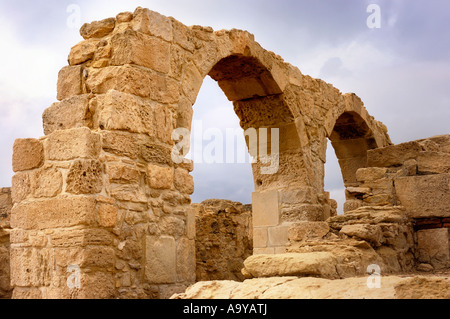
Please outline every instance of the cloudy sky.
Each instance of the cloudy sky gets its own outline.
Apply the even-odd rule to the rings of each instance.
[[[12,1],[0,0],[0,126],[0,186],[10,186],[12,173],[11,166],[12,145],[16,138],[37,137],[43,136],[41,113],[56,100],[56,83],[58,71],[67,64],[67,56],[71,47],[82,40],[78,31],[82,23],[114,16],[121,11],[133,11],[138,6],[146,7],[177,19],[187,25],[199,25],[212,26],[215,30],[236,28],[250,31],[264,48],[275,52],[306,74],[320,78],[332,84],[343,92],[354,92],[362,98],[370,114],[387,125],[392,141],[398,143],[450,132],[450,5],[448,0],[367,0],[225,0],[204,0],[90,1],[84,0]],[[192,200],[196,202],[209,198],[223,198],[250,203],[253,187],[250,164],[203,164],[195,164],[194,178],[197,187]],[[212,79],[206,78],[194,109],[194,120],[203,124],[203,130],[210,128],[239,128],[239,122],[230,104]],[[326,170],[326,188],[334,198],[342,202],[343,194],[342,178],[332,148],[329,146]],[[369,28],[367,22],[373,11],[367,11],[370,4],[376,4],[380,10],[380,28]]]

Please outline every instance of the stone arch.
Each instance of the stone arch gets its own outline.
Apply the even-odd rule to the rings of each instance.
[[[134,13],[120,13],[116,17],[83,25],[80,32],[84,40],[71,49],[68,63],[58,74],[57,102],[44,111],[43,118],[45,137],[21,140],[14,144],[13,166],[15,173],[12,188],[14,206],[11,213],[11,225],[17,234],[11,264],[15,297],[98,298],[129,297],[168,297],[195,281],[195,217],[189,201],[194,188],[192,176],[193,163],[189,161],[174,162],[172,157],[176,144],[172,133],[178,128],[190,129],[194,104],[204,78],[208,75],[215,79],[233,105],[244,129],[253,128],[259,133],[267,129],[278,129],[279,137],[277,160],[278,165],[275,174],[263,174],[264,163],[258,162],[253,165],[255,188],[253,196],[253,233],[254,253],[281,253],[289,246],[289,230],[295,223],[323,221],[331,215],[330,200],[323,188],[323,172],[327,137],[335,138],[349,118],[366,124],[377,148],[390,143],[384,126],[371,118],[356,95],[343,95],[331,85],[304,75],[277,55],[262,48],[248,32],[236,30],[214,32],[211,28],[196,26],[187,27],[176,20],[140,7]],[[68,265],[79,265],[81,288],[73,290],[65,284]],[[258,143],[256,150],[259,156],[263,149],[273,149],[272,135],[268,134],[267,145]],[[45,273],[36,266],[45,264]]]
[[[360,193],[355,193],[354,188],[360,186],[356,178],[356,172],[359,168],[363,168],[367,167],[367,151],[373,149],[387,146],[392,144],[388,135],[386,127],[380,122],[375,121],[373,117],[369,115],[362,102],[355,94],[347,94],[343,96],[345,108],[340,112],[333,116],[330,127],[332,127],[327,136],[330,141],[340,165],[343,181],[346,188],[346,200],[354,199]]]

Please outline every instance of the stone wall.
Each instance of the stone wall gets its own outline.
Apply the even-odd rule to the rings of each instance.
[[[196,281],[221,280],[233,280],[242,281],[244,278],[241,271],[245,259],[251,255],[253,251],[252,238],[252,226],[251,205],[245,205],[227,200],[219,200],[214,199],[205,201],[200,204],[192,204],[195,210],[196,222],[196,236],[195,240],[196,250]]]
[[[12,293],[12,289],[10,285],[10,230],[10,213],[12,204],[11,199],[11,188],[0,188],[0,299],[6,299],[10,298]]]
[[[450,267],[449,250],[450,209],[448,203],[450,203],[450,135],[443,135],[367,151],[367,168],[362,168],[356,171],[356,176],[359,184],[355,187],[347,187],[346,191],[347,199],[343,210],[348,211],[363,206],[385,206],[400,205],[405,208],[405,213],[411,220],[414,226],[416,247],[416,258],[422,269],[440,269]]]

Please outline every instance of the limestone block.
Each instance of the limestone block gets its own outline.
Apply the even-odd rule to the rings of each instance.
[[[173,18],[168,18],[170,19],[172,23],[173,37],[173,41],[180,46],[186,50],[190,52],[193,52],[195,48],[195,37],[191,29],[184,25],[180,22]]]
[[[254,227],[265,226],[278,226],[280,217],[279,206],[279,195],[277,190],[272,191],[258,192],[254,192],[252,195],[253,222]]]
[[[177,281],[186,281],[190,283],[194,283],[196,279],[195,273],[196,273],[195,245],[195,241],[184,237],[179,239],[177,243],[176,258],[176,263]]]
[[[33,172],[31,179],[31,186],[34,197],[53,197],[60,193],[62,189],[63,180],[61,172],[58,169],[49,167],[51,168],[44,168],[40,170]]]
[[[322,205],[310,204],[301,204],[303,205],[294,206],[290,207],[282,208],[281,213],[281,220],[284,222],[313,221],[324,221],[324,210]]]
[[[330,230],[329,226],[327,222],[312,222],[304,221],[302,222],[296,222],[290,225],[288,230],[288,234],[289,240],[294,241],[299,241],[316,238],[321,238],[327,234]]]
[[[289,239],[288,234],[289,226],[287,225],[279,225],[281,226],[269,227],[268,228],[268,246],[285,246],[289,245]]]
[[[416,158],[418,153],[423,150],[418,142],[414,141],[395,145],[391,145],[386,147],[368,150],[367,155],[367,167],[388,167],[397,165],[401,165],[407,160]]]
[[[194,63],[190,62],[185,68],[183,73],[182,84],[182,89],[184,94],[190,101],[193,105],[195,103],[197,96],[203,82],[203,77],[200,72],[197,68]]]
[[[103,203],[98,205],[98,221],[100,226],[108,228],[113,227],[116,225],[118,212],[116,207],[113,205]]]
[[[336,271],[336,260],[332,253],[328,252],[313,252],[309,253],[291,253],[267,255],[262,254],[251,256],[245,260],[244,265],[246,271],[256,278],[267,277],[296,276],[319,276],[323,278],[335,279],[340,277],[339,276]]]
[[[145,8],[138,7],[134,13],[134,17],[132,22],[132,26],[133,30],[141,32],[150,35],[158,37],[166,41],[172,41],[173,37],[172,32],[172,25],[170,19],[158,13]]]
[[[180,192],[185,193],[190,195],[194,193],[194,181],[192,175],[190,175],[188,171],[182,168],[177,168],[175,169],[174,178],[174,182],[175,188],[179,190]]]
[[[96,210],[95,203],[95,199],[88,197],[70,197],[68,198],[55,198],[32,202],[16,204],[11,211],[11,227],[15,228],[32,229],[43,229],[61,227],[68,227],[80,225],[93,225],[95,222],[95,216]]]
[[[427,174],[433,174],[450,173],[450,153],[436,152],[419,152],[417,156],[417,169],[418,173]]]
[[[90,39],[88,40],[82,41],[73,47],[72,48],[69,55],[68,59],[69,65],[73,66],[76,65],[81,64],[93,58],[95,53],[97,49],[97,45],[100,41],[95,39]]]
[[[352,225],[344,225],[339,232],[348,236],[354,236],[360,238],[369,242],[377,246],[381,245],[382,236],[382,232],[380,226],[376,225],[360,224],[356,224]]]
[[[450,174],[441,174],[437,175],[411,176],[395,178],[395,187],[396,195],[402,206],[404,206],[409,216],[413,218],[430,217],[450,217],[450,207],[448,204],[450,201]]]
[[[196,213],[195,209],[191,206],[188,207],[186,214],[186,235],[188,239],[195,239],[196,237]]]
[[[82,66],[78,65],[76,66],[68,66],[64,67],[60,70],[58,74],[57,89],[57,100],[61,101],[62,100],[69,98],[73,96],[83,94],[82,85],[82,76],[83,70]]]
[[[106,94],[98,96],[91,102],[91,107],[95,108],[98,118],[96,118],[96,126],[103,130],[119,130],[137,133],[144,133],[154,137],[155,133],[155,125],[153,111],[154,113],[154,107],[151,102],[144,100],[133,95],[113,90],[109,90]]]
[[[113,274],[106,272],[97,271],[93,272],[86,272],[81,274],[81,288],[78,294],[77,293],[77,298],[82,299],[112,299],[116,298],[116,290],[114,278]]]
[[[112,197],[121,201],[130,201],[136,203],[147,203],[147,197],[145,194],[144,188],[137,184],[113,184],[110,188],[110,193]]]
[[[99,161],[95,160],[75,160],[72,164],[69,170],[66,181],[67,185],[66,188],[66,192],[77,194],[95,194],[101,192],[103,185],[103,169],[102,165]]]
[[[56,102],[44,111],[42,116],[43,122],[44,134],[48,135],[57,130],[62,130],[81,127],[89,127],[91,123],[91,115],[89,112],[89,96],[85,94],[71,97],[60,102]]]
[[[371,167],[367,167],[369,168],[361,168],[356,171],[356,177],[357,181],[361,182],[378,180],[379,179],[383,178],[387,172],[387,168]]]
[[[176,243],[174,237],[164,236],[158,237],[150,236],[146,236],[145,261],[145,278],[148,283],[156,284],[173,283],[177,281],[176,264]]]
[[[162,167],[157,165],[149,164],[148,167],[149,187],[157,189],[170,189],[173,187],[174,177],[174,173],[173,168],[169,167]]]
[[[112,54],[110,64],[115,65],[134,64],[146,67],[158,72],[164,73],[168,73],[170,69],[170,47],[169,43],[158,38],[150,36],[131,30],[125,30],[124,32],[116,34],[111,38]]]
[[[52,231],[49,236],[49,242],[52,246],[56,248],[66,247],[85,247],[91,245],[98,245],[109,246],[113,244],[113,237],[112,233],[107,230],[103,229],[95,228],[80,228],[76,229],[70,228],[72,229],[60,229]]]
[[[40,167],[43,163],[44,158],[43,153],[43,145],[38,139],[16,139],[13,146],[12,165],[13,171],[15,172],[27,170]]]
[[[19,247],[11,247],[10,253],[11,273],[11,286],[30,287],[48,286],[51,282],[52,275],[54,275],[54,270],[52,266],[54,261],[54,257],[50,249],[25,248]]]
[[[446,267],[449,260],[449,237],[447,228],[437,228],[435,229],[431,229],[419,230],[417,233],[417,257],[419,261],[431,264],[437,269],[444,268]]]
[[[86,23],[82,26],[80,30],[80,34],[84,39],[97,38],[101,38],[107,35],[112,32],[115,26],[115,19],[113,18],[108,18],[98,21],[94,21],[90,23]]]
[[[182,97],[179,103],[178,104],[176,120],[176,127],[179,128],[185,128],[191,131],[192,120],[193,116],[193,110],[192,106],[193,104],[186,98]]]
[[[76,158],[94,158],[98,157],[100,150],[100,135],[92,132],[87,128],[77,128],[61,131],[56,131],[49,135],[47,139],[44,142],[46,159],[53,160],[70,160]]]
[[[26,198],[31,192],[31,187],[30,176],[28,173],[20,172],[15,174],[12,178],[11,198],[13,203],[18,203]]]
[[[340,165],[341,170],[344,182],[344,185],[349,186],[353,186],[353,184],[357,183],[356,174],[357,170],[361,168],[366,167],[366,157],[354,157],[356,158],[340,159],[338,160]]]
[[[256,248],[266,248],[268,245],[268,232],[267,227],[254,227],[253,232],[253,247]]]
[[[156,132],[156,137],[162,142],[170,144],[173,144],[172,134],[174,127],[174,122],[171,110],[166,105],[160,104],[156,104],[154,108],[154,128]]]
[[[172,236],[175,238],[179,238],[179,237],[184,235],[186,230],[186,227],[184,219],[183,219],[178,216],[164,216],[159,219],[161,220],[160,221],[159,226],[161,234]]]
[[[301,187],[303,188],[288,189],[280,191],[280,203],[288,205],[305,203],[314,204],[317,202],[317,195],[313,188],[309,187]]]
[[[123,92],[143,97],[148,97],[157,102],[169,104],[178,102],[180,91],[179,83],[175,80],[169,77],[130,65],[112,66],[91,70],[86,81],[86,85],[92,93],[99,94],[103,94],[112,89]]]
[[[109,179],[111,182],[120,183],[138,183],[140,180],[141,175],[139,171],[135,168],[128,165],[116,163],[111,163],[109,164],[108,165],[108,171]]]

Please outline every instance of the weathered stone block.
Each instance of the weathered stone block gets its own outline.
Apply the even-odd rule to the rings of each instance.
[[[157,189],[171,189],[173,186],[174,177],[174,173],[173,168],[169,167],[162,167],[157,165],[149,164],[148,167],[149,187]]]
[[[311,222],[305,221],[303,222],[296,222],[289,226],[288,233],[289,240],[294,241],[300,241],[308,239],[318,238],[322,238],[323,236],[327,235],[330,229],[327,222]]]
[[[176,282],[177,278],[176,267],[176,243],[173,237],[163,236],[160,237],[148,236],[146,237],[145,260],[145,278],[147,282],[155,284],[172,283]]]
[[[91,107],[95,107],[98,118],[96,118],[95,125],[96,126],[103,130],[118,130],[127,131],[135,133],[144,133],[150,136],[155,135],[154,120],[154,107],[151,103],[133,95],[113,90],[109,90],[106,94],[98,96],[91,102]]]
[[[395,189],[397,197],[406,210],[410,217],[414,218],[427,217],[450,217],[450,206],[447,204],[450,203],[450,174],[441,174],[437,175],[411,176],[406,177],[402,177],[395,179]]]
[[[13,203],[18,203],[26,198],[31,192],[31,187],[30,176],[28,173],[20,172],[15,174],[12,178],[11,198]]]
[[[148,97],[157,102],[170,104],[178,102],[180,91],[179,83],[172,78],[131,65],[126,65],[122,66],[112,66],[91,70],[86,81],[87,86],[94,94],[103,94],[112,89],[123,92],[143,97]]]
[[[356,177],[357,181],[361,182],[378,180],[379,179],[383,178],[387,172],[387,168],[371,167],[367,168],[361,168],[356,171]]]
[[[170,67],[170,44],[167,42],[154,37],[150,36],[131,30],[127,30],[113,36],[111,40],[112,48],[111,65],[117,65],[134,64],[150,68],[155,71],[168,74]]]
[[[84,23],[80,30],[80,34],[84,39],[97,38],[101,38],[107,35],[112,32],[115,26],[115,19],[113,18],[109,18],[98,21],[94,21],[90,23]]]
[[[183,48],[188,51],[193,52],[195,48],[195,37],[191,29],[184,25],[180,22],[173,18],[168,18],[170,19],[172,23],[173,37],[173,41],[177,44]]]
[[[196,264],[195,253],[195,241],[184,237],[179,239],[177,243],[176,258],[176,263],[177,281],[186,281],[191,283],[195,283]]]
[[[93,58],[95,53],[97,49],[97,45],[99,42],[99,40],[91,39],[83,41],[82,41],[73,47],[72,48],[69,55],[68,59],[69,65],[73,66],[76,65],[81,64]]]
[[[417,251],[418,255],[417,257],[419,261],[431,264],[437,269],[444,268],[446,267],[449,260],[449,237],[447,228],[438,228],[434,229],[419,230],[417,233]]]
[[[111,196],[118,200],[125,201],[130,201],[136,203],[147,203],[147,198],[144,191],[143,187],[137,184],[112,184],[110,191]]]
[[[34,197],[53,197],[60,193],[62,189],[63,180],[61,172],[58,169],[49,167],[51,168],[46,168],[36,171],[32,175],[31,182],[31,186],[33,193]]]
[[[203,82],[203,77],[197,68],[194,63],[190,63],[190,64],[186,66],[183,76],[182,81],[182,89],[185,96],[189,99],[191,103],[195,103],[197,96]]]
[[[79,66],[67,66],[61,69],[58,74],[57,89],[57,100],[61,101],[62,100],[69,98],[73,96],[83,94],[82,83],[82,75],[83,71],[82,66],[78,65]]]
[[[253,222],[254,227],[265,226],[278,226],[280,218],[279,205],[279,197],[278,190],[273,191],[259,192],[255,192],[252,194]]]
[[[89,127],[91,123],[91,115],[89,112],[89,99],[88,95],[77,95],[53,104],[43,112],[42,116],[43,120],[44,134],[48,135],[57,130],[62,130],[81,127]]]
[[[269,227],[268,228],[268,246],[285,246],[289,245],[289,238],[288,234],[289,226],[287,225],[279,225],[281,226]]]
[[[96,210],[95,203],[95,199],[90,197],[70,197],[68,198],[54,198],[45,200],[26,203],[21,203],[14,206],[11,212],[11,225],[13,228],[34,229],[43,229],[61,227],[68,227],[80,225],[93,225],[95,222],[95,216]]]
[[[51,282],[52,275],[54,275],[54,271],[51,265],[53,265],[54,257],[50,249],[45,249],[12,247],[10,251],[11,273],[11,282],[12,286],[27,287],[49,286]]]
[[[113,244],[113,235],[107,230],[96,228],[85,228],[83,229],[62,229],[54,230],[49,236],[49,240],[50,244],[54,247],[85,247],[91,245],[101,245],[108,246]],[[100,204],[99,211],[102,209]]]
[[[137,169],[128,165],[115,163],[110,163],[112,164],[108,164],[108,173],[110,181],[116,183],[139,183],[141,174]]]
[[[256,248],[264,248],[268,246],[268,232],[267,227],[255,227],[253,230],[253,247]]]
[[[150,35],[158,37],[166,41],[172,41],[173,37],[172,32],[172,25],[170,19],[158,13],[145,8],[138,7],[135,11],[133,20],[132,25],[133,30],[141,32]]]
[[[353,225],[344,225],[339,232],[348,236],[354,236],[367,241],[377,246],[381,245],[382,236],[382,232],[380,226],[376,225],[358,224]]]
[[[103,166],[99,161],[95,160],[75,160],[72,164],[69,170],[66,181],[67,185],[66,188],[66,192],[77,194],[95,194],[101,192],[103,185]]]
[[[450,153],[436,152],[420,152],[417,156],[417,169],[418,173],[427,174],[433,174],[450,173]]]
[[[193,178],[189,173],[188,171],[182,168],[176,168],[174,174],[174,184],[176,189],[183,193],[188,194],[190,195],[194,193],[194,182]]]
[[[49,135],[47,139],[44,141],[46,158],[50,160],[68,160],[76,158],[97,158],[99,154],[101,145],[100,144],[100,135],[92,132],[87,128],[77,128],[61,131],[56,131]]]
[[[43,145],[38,139],[16,139],[13,146],[12,166],[14,172],[22,171],[40,167],[43,163],[44,159],[43,152]]]
[[[302,205],[284,208],[282,208],[281,213],[281,220],[284,222],[312,221],[324,221],[324,211],[322,205],[304,204]]]
[[[388,167],[397,165],[401,165],[407,160],[416,158],[418,153],[423,150],[418,142],[414,141],[395,145],[391,145],[386,147],[369,150],[367,152],[367,167]]]
[[[306,203],[313,204],[317,202],[317,195],[314,189],[310,187],[302,187],[304,188],[292,189],[288,189],[280,191],[280,203],[289,205],[296,204]]]

